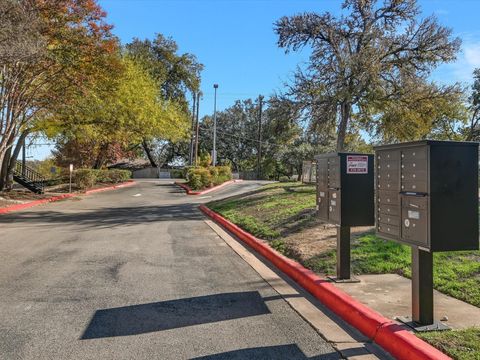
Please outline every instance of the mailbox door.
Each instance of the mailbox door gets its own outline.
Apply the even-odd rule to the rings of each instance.
[[[321,189],[327,189],[328,187],[328,160],[326,159],[319,159],[317,163],[317,180],[318,188]]]
[[[428,181],[427,172],[428,164],[427,160],[428,150],[427,146],[418,146],[414,147],[409,147],[401,150],[401,192],[428,193]]]
[[[320,218],[325,221],[328,221],[328,161],[325,157],[324,159],[318,159],[317,164],[317,213]]]
[[[318,189],[317,194],[318,215],[322,220],[328,221],[329,211],[328,212],[329,206],[328,190],[326,189]]]
[[[333,188],[336,189],[340,188],[340,158],[339,156],[336,156],[328,158],[328,166],[329,188]]]
[[[340,224],[341,220],[341,194],[340,190],[334,190],[330,189],[329,192],[329,200],[328,204],[329,218],[331,222],[336,224]]]
[[[427,248],[429,247],[428,230],[428,197],[424,196],[401,195],[401,238],[406,242]]]

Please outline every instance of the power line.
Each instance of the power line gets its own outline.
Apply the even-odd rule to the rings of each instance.
[[[259,140],[257,139],[248,138],[243,136],[236,135],[222,130],[217,129],[217,133],[220,133],[226,136],[249,141],[256,143],[259,143]],[[284,146],[280,144],[268,143],[270,142],[261,141],[260,144],[275,147],[279,147]],[[200,125],[199,128],[206,131],[210,132],[212,129],[204,126],[205,125]]]

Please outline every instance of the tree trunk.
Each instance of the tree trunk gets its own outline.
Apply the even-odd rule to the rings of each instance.
[[[103,166],[105,162],[106,158],[106,153],[108,150],[109,145],[108,144],[104,144],[100,146],[98,154],[93,167],[95,169],[101,169]]]
[[[0,179],[0,191],[2,191],[6,188],[7,184],[8,165],[10,160],[11,148],[8,148],[4,154],[3,160],[1,164]]]
[[[351,114],[351,105],[350,103],[345,101],[340,106],[340,123],[338,127],[337,146],[337,150],[338,152],[346,150],[345,149],[345,140],[348,124],[350,120]]]
[[[13,186],[12,180],[13,178],[12,176],[20,151],[24,145],[25,147],[26,138],[30,132],[29,130],[24,130],[21,134],[17,141],[17,143],[15,147],[13,152],[9,158],[8,166],[6,176],[6,188],[10,190]]]
[[[144,139],[142,142],[142,146],[146,154],[148,159],[150,162],[151,166],[157,168],[157,165],[153,156],[151,153],[151,151],[148,144],[146,140]]]

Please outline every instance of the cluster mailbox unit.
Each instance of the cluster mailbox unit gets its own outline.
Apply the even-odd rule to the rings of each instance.
[[[413,325],[425,330],[438,328],[433,319],[433,265],[432,252],[439,251],[474,250],[479,249],[478,176],[478,143],[466,142],[434,141],[423,141],[386,145],[375,147],[376,173],[376,199],[375,203],[376,231],[378,236],[410,245],[412,249],[412,319],[404,318],[406,322],[413,320]]]
[[[321,220],[337,225],[337,273],[336,280],[346,281],[350,280],[350,226],[367,226],[374,225],[374,160],[373,155],[365,154],[337,152],[319,155],[315,157],[317,164],[317,213]]]

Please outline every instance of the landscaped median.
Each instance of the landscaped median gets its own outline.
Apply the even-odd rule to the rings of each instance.
[[[99,192],[107,191],[130,186],[134,185],[136,183],[132,180],[111,186],[97,188],[88,190],[82,193],[71,193],[63,194],[33,201],[9,206],[0,208],[0,214],[4,214],[25,209],[39,205],[62,200],[74,197],[81,195],[87,195]]]
[[[186,183],[179,182],[175,182],[175,184],[181,187],[186,191],[187,195],[202,195],[214,191],[231,184],[242,181],[243,180],[236,179],[238,180],[230,180],[223,183],[219,185],[211,187],[206,189],[200,190],[194,190],[189,187]]]
[[[449,359],[449,357],[406,330],[396,323],[386,318],[360,303],[356,301],[348,295],[337,288],[329,282],[304,267],[295,261],[286,257],[272,248],[266,243],[260,240],[205,206],[201,204],[200,209],[207,215],[271,262],[278,268],[304,288],[340,317],[363,333],[367,337],[378,344],[395,357],[399,359],[413,360],[428,359],[434,360]]]

